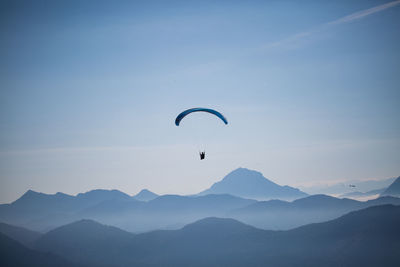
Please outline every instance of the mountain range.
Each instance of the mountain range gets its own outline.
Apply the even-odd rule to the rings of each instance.
[[[229,195],[184,196],[174,195],[165,195],[149,201],[139,201],[121,192],[98,190],[94,193],[90,192],[74,197],[60,193],[49,195],[35,192],[30,190],[14,203],[0,205],[0,221],[24,227],[38,231],[45,232],[56,227],[82,219],[93,219],[108,224],[114,225],[133,232],[141,232],[158,229],[176,229],[190,222],[209,216],[219,216],[230,210],[242,207],[256,202],[255,200],[245,199]],[[104,198],[99,197],[99,192]]]
[[[147,190],[143,190],[133,197],[117,190],[95,190],[73,196],[61,193],[52,195],[35,192],[30,190],[13,203],[0,205],[0,221],[41,232],[45,232],[63,225],[84,219],[90,219],[136,233],[162,229],[178,229],[190,223],[206,217],[221,217],[232,218],[263,229],[284,230],[311,223],[321,222],[334,219],[349,212],[380,204],[390,204],[399,205],[399,199],[394,197],[382,197],[375,200],[363,202],[347,199],[340,199],[323,195],[307,196],[290,202],[281,200],[258,201],[237,196],[233,194],[248,196],[253,192],[252,197],[270,196],[293,197],[303,195],[302,191],[286,186],[280,186],[263,177],[261,173],[243,168],[239,168],[229,174],[223,179],[198,195],[187,196],[173,195],[165,195],[159,196]],[[227,195],[221,192],[227,192],[232,193]],[[215,192],[220,194],[210,194]]]
[[[261,173],[242,168],[240,168],[228,174],[221,182],[215,184],[209,189],[197,195],[191,196],[166,195],[160,196],[146,189],[143,190],[133,197],[117,190],[95,190],[73,196],[59,192],[53,195],[35,192],[30,190],[13,203],[0,205],[0,221],[22,226],[38,231],[46,231],[68,223],[87,218],[94,219],[103,223],[115,225],[127,230],[135,232],[140,232],[157,229],[176,229],[190,222],[209,216],[222,216],[231,209],[239,208],[256,201],[239,197],[246,196],[253,198],[296,198],[307,195],[297,189],[286,186],[280,186],[263,177]],[[251,194],[252,190],[256,193]]]
[[[324,195],[314,195],[308,197],[289,202],[277,200],[265,201],[256,202],[245,207],[230,211],[226,216],[254,226],[260,228],[264,229],[285,230],[312,223],[322,222],[334,219],[347,213],[369,207],[387,204],[400,205],[400,198],[392,197],[383,197],[367,201],[358,201],[346,198],[342,199]]]
[[[11,204],[4,204],[0,205],[0,220],[4,222],[9,222],[16,225],[23,226],[40,231],[45,231],[70,222],[76,221],[79,217],[77,212],[102,203],[113,201],[131,201],[130,196],[117,190],[93,190],[85,193],[81,193],[76,196],[73,196],[58,192],[58,193],[51,195],[28,190],[25,194]]]
[[[146,202],[140,201],[134,199],[116,198],[103,201],[98,201],[96,205],[87,207],[83,204],[81,209],[72,210],[71,205],[61,205],[67,201],[59,199],[61,208],[56,212],[53,207],[57,205],[53,197],[49,197],[50,204],[44,201],[48,196],[38,193],[34,194],[31,190],[28,197],[23,197],[27,203],[25,207],[19,200],[17,208],[13,210],[13,204],[0,208],[0,220],[7,223],[24,227],[38,231],[44,232],[62,225],[83,219],[91,219],[105,224],[112,225],[131,232],[143,232],[161,229],[177,229],[191,222],[210,216],[232,218],[259,228],[265,229],[284,230],[311,223],[321,222],[333,219],[350,212],[372,206],[387,204],[400,205],[400,198],[392,197],[383,197],[363,202],[350,199],[341,199],[324,195],[316,195],[310,196],[290,202],[279,200],[259,201],[241,198],[229,195],[182,196],[174,195],[165,195]],[[36,207],[36,201],[41,203],[42,207],[34,213],[26,212],[32,206]],[[74,206],[78,204],[74,202]]]
[[[81,220],[55,229],[38,237],[34,243],[35,253],[46,252],[38,255],[56,255],[74,263],[95,266],[260,266],[266,264],[273,266],[398,266],[400,262],[400,227],[400,206],[380,205],[349,213],[339,218],[327,222],[312,224],[286,231],[261,230],[229,218],[206,218],[187,225],[179,230],[160,230],[136,235],[114,227],[106,226],[90,220]],[[2,253],[5,258],[1,257],[0,262],[4,267],[4,261],[14,256],[4,253],[8,249],[3,245],[11,240],[3,241],[3,235],[0,235]],[[22,251],[20,243],[14,242],[20,245],[15,250],[22,259],[32,250]]]
[[[354,192],[354,188],[358,191],[363,193],[382,188],[386,188],[397,179],[393,177],[391,178],[376,180],[352,180],[345,182],[340,182],[332,184],[327,184],[308,186],[302,186],[301,189],[305,192],[309,194],[325,194],[329,195],[338,196]],[[355,188],[349,187],[354,184]]]
[[[367,201],[360,201],[323,195],[315,195],[296,198],[304,193],[294,188],[278,185],[265,178],[261,173],[241,168],[232,172],[219,182],[199,194],[190,196],[170,195],[159,196],[145,189],[132,197],[117,190],[95,190],[73,196],[62,193],[52,195],[35,192],[30,190],[13,203],[0,205],[0,250],[0,266],[118,266],[259,266],[265,263],[275,266],[398,266],[400,262],[400,231],[397,226],[400,221],[400,199],[389,195],[397,195],[399,179],[386,189],[379,198]],[[260,201],[255,199],[267,199],[267,195],[282,198],[290,196],[296,199],[289,201],[278,199]],[[253,200],[222,192],[252,196]]]

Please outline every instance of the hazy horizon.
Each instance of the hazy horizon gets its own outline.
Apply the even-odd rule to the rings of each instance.
[[[12,202],[29,189],[47,193],[63,192],[71,195],[96,189],[117,189],[132,195],[146,188],[158,194],[194,194],[207,188],[238,167],[255,169],[279,185],[313,186],[358,180],[385,179],[400,176],[400,89],[400,52],[400,1],[307,1],[303,3],[284,1],[150,1],[143,2],[127,1],[2,1],[0,12],[0,86],[0,203]],[[174,123],[175,117],[186,108],[199,107],[215,108],[225,115],[230,124],[225,125],[208,114],[193,114],[184,119],[178,128]],[[206,160],[199,161],[198,150],[206,149]]]

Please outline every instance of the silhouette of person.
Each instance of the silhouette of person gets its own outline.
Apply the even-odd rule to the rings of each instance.
[[[200,152],[200,158],[202,161],[205,157],[205,150],[204,152]]]

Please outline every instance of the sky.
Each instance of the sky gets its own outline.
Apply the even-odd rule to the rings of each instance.
[[[0,203],[12,202],[29,189],[41,192],[75,194],[99,188],[120,190],[131,195],[145,188],[159,194],[192,194],[202,191],[234,169],[244,167],[262,172],[264,176],[279,184],[304,187],[352,180],[383,179],[400,176],[400,1],[359,0],[349,1],[169,1],[10,1],[0,0]],[[207,107],[221,111],[229,121],[228,126],[209,114],[194,113],[185,118],[178,128],[173,122],[181,111],[192,107]],[[206,160],[199,161],[198,150],[206,150]]]

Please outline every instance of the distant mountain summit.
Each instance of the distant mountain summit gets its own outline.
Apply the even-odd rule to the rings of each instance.
[[[139,192],[139,193],[132,197],[135,199],[141,201],[149,201],[154,199],[160,196],[146,189],[144,189]]]
[[[391,196],[400,197],[400,177],[398,177],[382,194],[381,192],[381,196]]]
[[[116,200],[114,199],[121,200],[128,200],[132,197],[118,190],[113,189],[115,190],[95,189],[97,190],[92,190],[85,193],[80,193],[75,197],[78,199],[86,201],[90,203],[91,204],[99,203],[108,200]]]
[[[227,175],[220,181],[214,184],[208,189],[199,193],[199,195],[214,194],[229,194],[245,198],[249,198],[261,200],[276,199],[280,199],[291,200],[305,197],[308,195],[298,189],[288,186],[281,186],[269,180],[262,175],[262,173],[244,168],[238,168]]]

